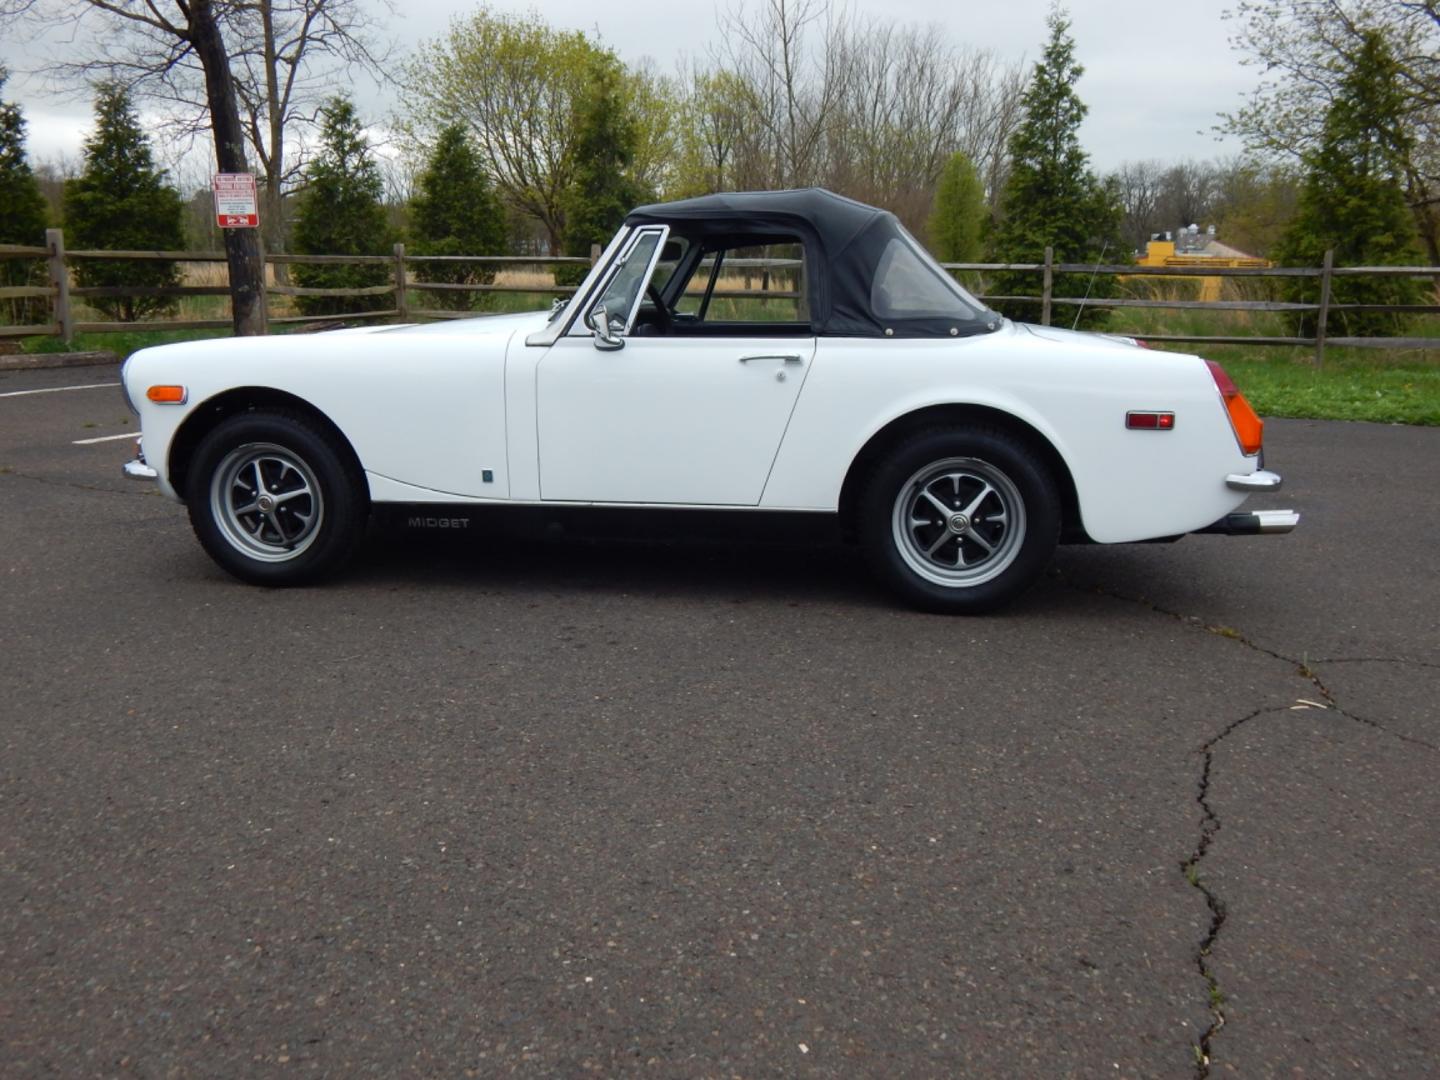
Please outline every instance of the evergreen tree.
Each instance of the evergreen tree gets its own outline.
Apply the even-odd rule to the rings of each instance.
[[[563,254],[589,257],[592,245],[608,243],[622,223],[626,214],[650,195],[629,175],[639,140],[639,130],[627,94],[623,71],[617,59],[609,53],[592,56],[589,81],[576,106],[575,159],[572,180],[562,202],[564,213]],[[584,277],[583,268],[566,268],[556,274],[557,282],[575,284]]]
[[[1121,215],[1117,190],[1094,175],[1078,138],[1078,129],[1088,110],[1073,90],[1084,69],[1074,58],[1074,43],[1063,8],[1055,7],[1047,19],[1050,37],[1021,100],[1026,114],[1010,141],[1011,170],[1002,198],[1000,219],[991,241],[995,261],[1042,263],[1046,246],[1051,246],[1057,263],[1119,262],[1125,250],[1119,235]],[[1086,274],[1055,275],[1055,296],[1100,298],[1114,294],[1114,279]],[[990,291],[1002,295],[1037,291],[1035,274],[999,274]],[[1039,301],[999,302],[1006,315],[1025,321],[1038,321],[1042,312]],[[1102,309],[1086,307],[1080,324],[1090,328],[1100,324],[1107,313]],[[1057,318],[1069,323],[1070,317],[1057,312]]]
[[[18,105],[0,100],[0,243],[30,246],[43,246],[47,218],[46,205],[37,181],[25,157],[24,143],[25,121]],[[0,259],[0,287],[43,286],[46,278],[44,262],[34,259]],[[45,300],[21,298],[0,302],[0,317],[13,326],[45,322]],[[0,67],[0,93],[9,73]]]
[[[1411,148],[1401,117],[1408,107],[1396,57],[1379,31],[1366,31],[1351,58],[1337,97],[1328,109],[1319,146],[1305,157],[1306,173],[1295,218],[1277,248],[1277,262],[1295,266],[1320,266],[1326,250],[1334,250],[1335,265],[1418,265],[1421,261],[1414,219],[1405,200],[1403,170]],[[1408,278],[1338,277],[1332,281],[1332,304],[1423,304],[1423,284]],[[1396,334],[1409,320],[1402,313],[1330,311],[1326,331],[1339,337]],[[1287,300],[1318,303],[1318,279],[1286,279]],[[1313,336],[1316,326],[1315,312],[1297,312],[1293,318],[1300,336]]]
[[[933,211],[929,221],[929,232],[932,251],[943,262],[973,262],[978,260],[982,252],[982,234],[986,219],[986,206],[983,186],[973,165],[965,154],[957,151],[950,156],[941,173],[934,198]]]
[[[483,255],[503,253],[507,231],[505,213],[462,126],[453,124],[442,130],[423,173],[418,177],[418,190],[411,204],[413,245],[416,255]],[[416,277],[425,281],[459,284],[491,284],[495,276],[494,268],[477,263],[422,263],[417,264]],[[483,293],[447,293],[448,298],[444,307],[457,302],[473,308]]]
[[[351,100],[338,95],[323,107],[320,149],[307,168],[304,189],[300,196],[292,240],[296,253],[322,255],[374,255],[390,253],[394,238],[381,203],[384,183]],[[385,265],[349,264],[323,265],[295,264],[291,276],[303,288],[347,289],[380,286],[390,281],[390,268]],[[329,315],[381,310],[392,305],[392,297],[382,294],[358,297],[297,296],[296,305],[305,315]]]
[[[179,193],[165,182],[164,172],[155,166],[149,140],[142,129],[127,92],[117,84],[103,84],[97,89],[95,132],[84,142],[84,163],[81,175],[65,183],[64,208],[67,247],[78,250],[176,250],[183,247],[182,205]],[[106,261],[85,259],[76,265],[75,280],[81,287],[173,287],[180,283],[178,264],[167,260]],[[177,301],[172,297],[93,298],[86,301],[117,320],[136,321],[173,308]]]

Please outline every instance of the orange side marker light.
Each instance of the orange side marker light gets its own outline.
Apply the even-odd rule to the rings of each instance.
[[[1207,365],[1223,401],[1238,443],[1246,456],[1253,456],[1262,449],[1264,422],[1254,411],[1220,364],[1206,360]]]
[[[188,395],[186,387],[179,385],[156,385],[148,388],[146,395],[151,402],[167,404],[185,404]]]

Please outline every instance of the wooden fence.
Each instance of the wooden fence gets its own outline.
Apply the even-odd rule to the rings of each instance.
[[[1149,308],[1186,310],[1271,312],[1315,312],[1315,337],[1144,334],[1146,342],[1201,343],[1232,345],[1314,347],[1317,368],[1323,366],[1325,346],[1440,349],[1440,339],[1392,336],[1348,337],[1326,335],[1330,314],[1338,312],[1380,312],[1440,315],[1440,304],[1398,305],[1334,303],[1331,295],[1335,277],[1423,277],[1440,287],[1440,267],[1334,267],[1332,250],[1325,253],[1321,268],[1100,265],[1053,263],[1053,248],[1046,247],[1043,264],[942,263],[950,271],[993,272],[1017,271],[1041,274],[1042,286],[1039,296],[983,296],[986,301],[1025,300],[1042,302],[1042,324],[1051,326],[1053,309],[1057,305],[1109,308]],[[1319,295],[1316,303],[1246,300],[1193,301],[1164,299],[1054,297],[1053,286],[1054,274],[1112,275],[1125,277],[1194,278],[1319,278]]]
[[[0,287],[0,300],[48,299],[51,319],[44,324],[0,325],[0,337],[57,336],[69,343],[76,333],[103,333],[142,330],[220,329],[232,326],[231,318],[161,319],[126,322],[77,320],[75,300],[114,298],[152,298],[229,297],[229,288],[222,285],[182,285],[155,287],[79,287],[71,283],[71,271],[76,264],[88,260],[151,262],[226,263],[224,252],[66,250],[62,230],[47,230],[45,248],[0,244],[0,259],[45,260],[47,267],[48,285]],[[568,295],[574,287],[551,285],[519,286],[442,284],[415,280],[407,267],[421,261],[482,262],[486,265],[562,266],[576,265],[588,268],[592,260],[584,257],[523,256],[449,257],[407,255],[402,244],[396,244],[392,254],[375,256],[270,254],[265,257],[267,268],[283,265],[372,265],[388,267],[391,279],[389,284],[357,288],[309,288],[271,283],[265,286],[267,296],[352,298],[386,295],[394,298],[393,305],[384,309],[333,315],[269,315],[268,322],[277,325],[333,322],[337,319],[407,319],[417,316],[447,318],[470,316],[475,312],[409,308],[410,293],[461,290],[472,292],[513,292]]]
[[[1319,268],[1201,267],[1156,267],[1054,263],[1050,248],[1041,264],[944,263],[949,271],[982,273],[1031,272],[1041,279],[1039,292],[1024,296],[982,296],[986,301],[1025,300],[1041,302],[1042,323],[1050,325],[1056,307],[1148,308],[1182,310],[1315,313],[1315,337],[1144,334],[1147,341],[1235,345],[1314,347],[1317,366],[1322,365],[1326,346],[1440,349],[1440,339],[1405,337],[1337,337],[1326,335],[1330,315],[1340,311],[1440,314],[1440,304],[1402,305],[1340,304],[1331,301],[1334,278],[1372,276],[1424,277],[1440,284],[1440,267],[1335,267],[1330,251]],[[76,333],[99,333],[155,329],[220,329],[232,326],[230,318],[171,319],[130,322],[76,320],[75,301],[93,298],[229,296],[228,287],[212,285],[182,285],[159,287],[77,287],[71,283],[71,268],[84,260],[225,263],[223,252],[65,250],[62,230],[47,230],[45,247],[0,245],[0,259],[45,260],[48,272],[47,285],[0,287],[0,300],[47,300],[50,321],[26,325],[0,325],[0,338],[55,335],[70,343]],[[390,282],[365,288],[308,288],[273,283],[266,291],[277,296],[393,297],[393,305],[380,310],[321,316],[271,315],[271,324],[308,324],[359,319],[446,319],[472,316],[476,312],[411,305],[411,294],[519,293],[563,296],[575,289],[564,285],[440,283],[418,280],[411,269],[421,263],[476,263],[496,267],[589,266],[599,254],[595,247],[590,258],[543,256],[423,256],[409,254],[397,243],[390,255],[359,256],[267,255],[267,265],[382,265],[389,268]],[[1319,278],[1317,303],[1258,300],[1200,300],[1062,297],[1053,295],[1056,274],[1175,278]],[[761,288],[730,289],[716,296],[777,298],[797,295],[771,289],[770,269],[791,269],[795,262],[744,260],[746,270],[761,274]]]

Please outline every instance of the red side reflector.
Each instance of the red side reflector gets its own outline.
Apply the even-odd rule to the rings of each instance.
[[[1157,430],[1166,431],[1173,430],[1175,425],[1175,416],[1173,412],[1146,411],[1132,411],[1126,413],[1126,427],[1130,429],[1143,430]]]

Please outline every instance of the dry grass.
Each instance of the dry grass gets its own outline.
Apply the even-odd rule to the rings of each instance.
[[[529,288],[548,288],[554,286],[554,276],[551,270],[540,268],[526,268],[508,267],[497,271],[494,284],[522,290]]]
[[[229,281],[227,265],[223,262],[208,262],[204,263],[181,263],[181,284],[187,286],[214,286],[221,287],[228,286]],[[275,267],[267,264],[266,271],[267,286],[276,284]]]

